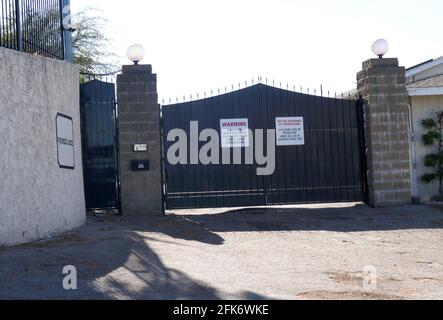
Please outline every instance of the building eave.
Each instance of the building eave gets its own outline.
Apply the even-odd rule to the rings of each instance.
[[[409,88],[407,89],[409,97],[410,96],[430,96],[443,95],[443,87],[432,87],[428,88]]]
[[[439,58],[437,59],[432,61],[416,67],[406,70],[406,77],[411,77],[419,73],[423,72],[432,68],[439,65],[443,64],[443,58]]]

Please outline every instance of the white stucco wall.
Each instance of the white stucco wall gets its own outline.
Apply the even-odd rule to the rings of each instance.
[[[443,96],[415,96],[410,98],[410,102],[412,109],[412,115],[416,144],[415,142],[416,164],[416,173],[417,177],[416,180],[417,192],[418,192],[417,196],[422,197],[427,196],[432,197],[438,194],[438,183],[436,182],[429,184],[421,183],[421,177],[426,173],[430,172],[430,170],[424,166],[424,159],[427,154],[434,152],[432,148],[425,146],[421,137],[428,131],[422,126],[422,120],[431,118],[435,118],[436,113],[443,111]]]
[[[81,149],[79,105],[79,68],[64,62],[53,60],[0,48],[0,246],[17,244],[44,238],[82,225],[86,220]],[[56,120],[57,112],[73,117],[75,152],[75,170],[60,169],[57,161]]]

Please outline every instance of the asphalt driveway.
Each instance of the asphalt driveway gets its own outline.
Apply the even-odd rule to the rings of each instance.
[[[50,240],[11,248],[0,248],[0,299],[316,299],[443,299],[443,212],[436,209],[415,206],[389,209],[373,209],[357,204],[337,204],[339,205],[216,210],[184,211],[160,218],[135,218],[108,216],[90,217],[86,226]],[[78,289],[66,291],[63,287],[63,268],[68,265],[77,267]]]

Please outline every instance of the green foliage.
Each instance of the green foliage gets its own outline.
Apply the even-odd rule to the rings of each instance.
[[[437,140],[437,142],[442,138],[442,134],[438,131],[430,131],[423,135],[423,141],[426,146],[432,146]]]
[[[421,179],[422,181],[423,182],[428,184],[435,180],[437,177],[437,175],[435,174],[427,174],[423,175]]]
[[[117,69],[115,60],[117,56],[113,53],[110,47],[112,40],[107,37],[105,32],[110,29],[108,20],[103,17],[101,11],[94,8],[88,7],[74,15],[74,21],[78,28],[73,34],[73,43],[74,63],[80,67],[82,73],[99,74],[111,73]]]
[[[433,129],[437,127],[437,122],[433,119],[426,119],[422,121],[422,125],[427,129]]]
[[[433,147],[437,149],[437,151],[429,154],[425,157],[424,161],[424,165],[429,168],[433,168],[433,172],[428,173],[422,176],[421,179],[423,182],[429,184],[436,180],[440,181],[439,182],[439,194],[433,198],[434,200],[439,199],[443,199],[443,112],[436,113],[436,119],[427,119],[422,121],[422,126],[430,131],[423,135],[423,141],[426,146]]]
[[[425,161],[424,162],[426,167],[434,167],[438,165],[439,163],[439,155],[435,154],[430,154],[425,157]]]

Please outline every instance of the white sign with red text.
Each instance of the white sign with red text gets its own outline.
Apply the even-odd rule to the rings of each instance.
[[[249,124],[248,119],[220,119],[221,131],[221,140],[222,148],[248,148],[250,143],[249,140]]]
[[[304,117],[281,117],[276,119],[276,130],[277,146],[296,146],[305,145],[304,122]]]

